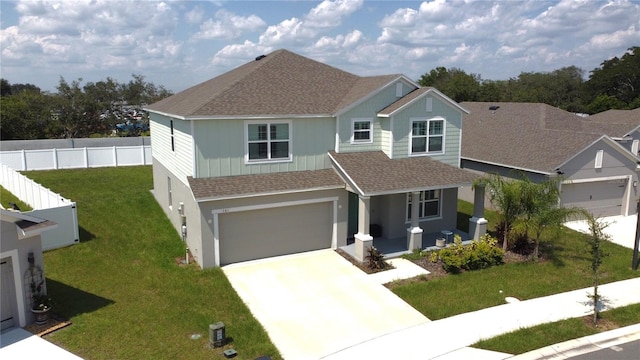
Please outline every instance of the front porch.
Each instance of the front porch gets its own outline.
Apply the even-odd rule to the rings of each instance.
[[[408,247],[407,240],[407,236],[389,239],[382,237],[373,238],[373,246],[380,251],[381,251],[386,259],[395,258],[413,252]],[[442,248],[436,246],[436,239],[445,237],[442,232],[435,232],[433,233],[424,233],[422,237],[422,250],[428,251],[440,249]],[[447,241],[447,245],[452,244],[455,233],[460,236],[464,244],[470,243],[473,239],[473,237],[467,233],[456,229],[450,230],[452,234]],[[355,239],[347,239],[347,245],[339,248],[356,259]]]

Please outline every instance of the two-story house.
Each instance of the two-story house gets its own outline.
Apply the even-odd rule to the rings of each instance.
[[[405,251],[424,247],[433,234],[456,230],[458,186],[470,186],[478,176],[460,168],[461,128],[465,109],[433,88],[422,88],[403,75],[392,75],[361,77],[285,50],[277,50],[149,106],[155,197],[184,239],[197,262],[204,267],[220,266],[231,263],[319,249],[353,246],[356,257],[362,261],[368,248],[401,239]],[[483,215],[483,196],[478,196],[479,202],[470,221],[470,237],[479,237],[487,228]]]

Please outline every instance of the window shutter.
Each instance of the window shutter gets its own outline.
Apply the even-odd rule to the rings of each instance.
[[[402,97],[403,84],[400,82],[396,84],[396,97]]]
[[[631,148],[631,152],[635,155],[637,156],[638,154],[640,140],[633,140],[632,146]]]
[[[429,97],[427,97],[426,100],[426,112],[432,112],[433,110],[433,98]]]
[[[595,163],[595,168],[598,169],[602,168],[603,162],[603,150],[598,150],[596,154]]]

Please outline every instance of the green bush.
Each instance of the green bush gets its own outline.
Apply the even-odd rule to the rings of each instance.
[[[486,233],[479,241],[473,241],[467,246],[463,245],[460,237],[456,234],[453,245],[439,251],[439,257],[445,270],[450,273],[458,273],[462,270],[475,270],[482,269],[501,264],[504,262],[504,251],[496,246],[497,240]]]

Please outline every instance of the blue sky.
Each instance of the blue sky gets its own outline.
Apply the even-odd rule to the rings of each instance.
[[[68,80],[99,81],[111,77],[121,82],[128,82],[134,73],[176,92],[218,75],[264,54],[283,48],[362,76],[401,73],[416,80],[423,74],[438,66],[461,68],[468,73],[478,74],[484,79],[499,80],[517,76],[522,72],[546,72],[574,65],[588,72],[613,56],[620,56],[630,47],[640,45],[640,2],[627,0],[595,1],[443,1],[372,1],[350,0],[302,1],[67,1],[2,1],[0,5],[0,75],[12,83],[31,83],[53,92],[61,76]]]

